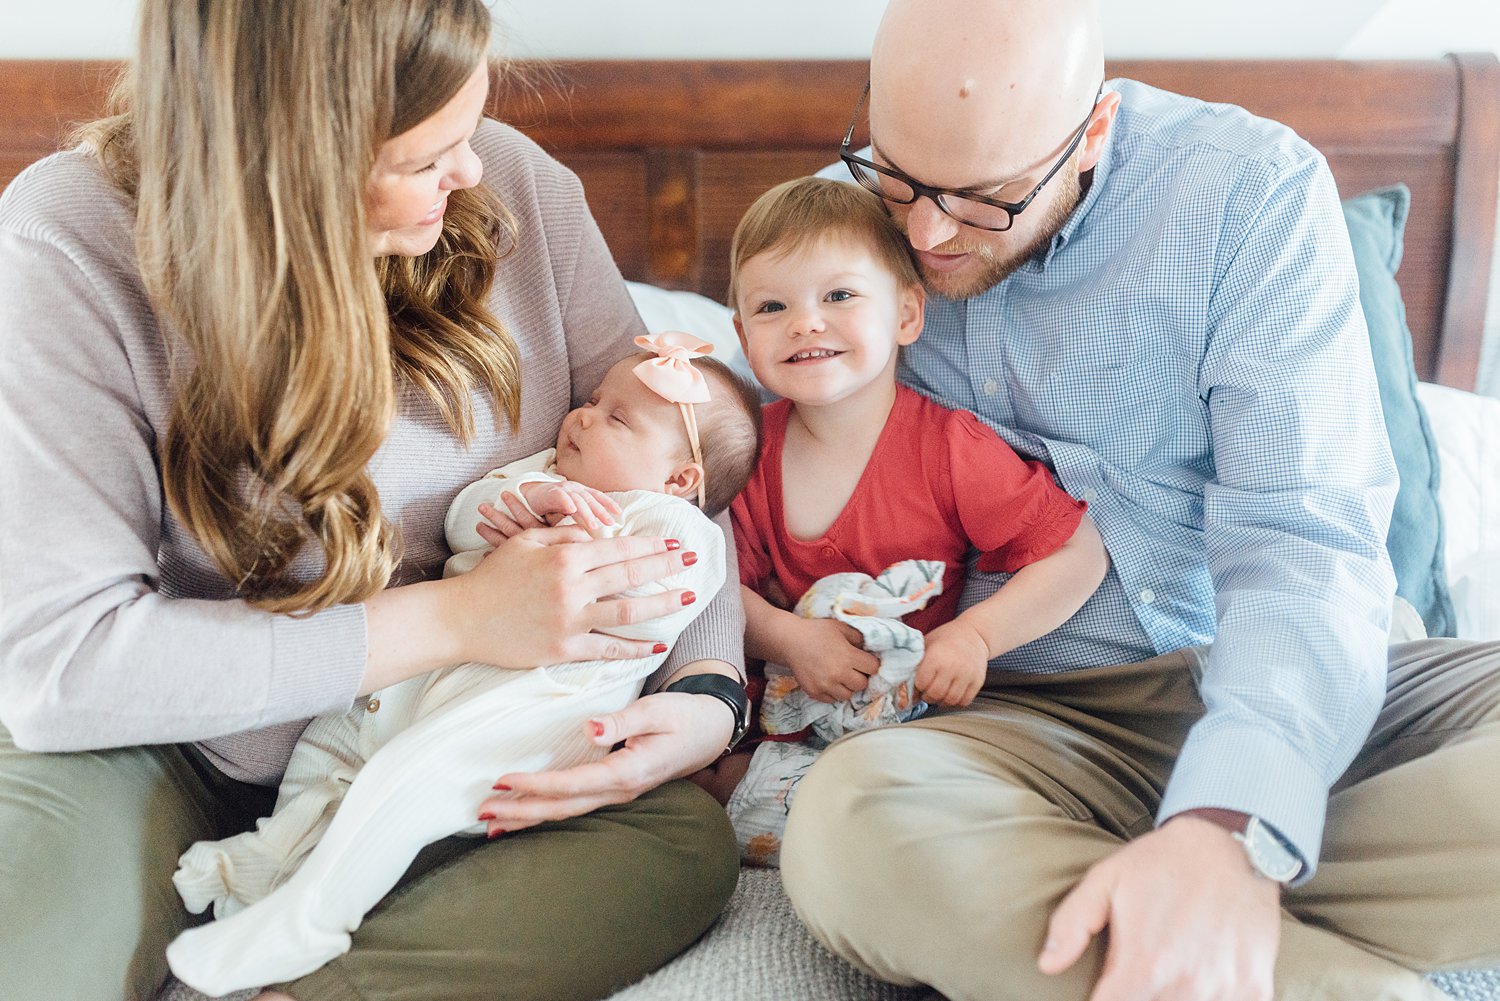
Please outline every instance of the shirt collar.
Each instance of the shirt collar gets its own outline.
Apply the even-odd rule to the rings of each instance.
[[[1079,203],[1049,243],[1045,251],[1036,258],[1039,267],[1045,268],[1053,256],[1067,244],[1099,199],[1110,172],[1119,117],[1118,112],[1107,134],[1100,158],[1090,172],[1088,189]],[[1108,94],[1112,89],[1107,82],[1103,91]]]

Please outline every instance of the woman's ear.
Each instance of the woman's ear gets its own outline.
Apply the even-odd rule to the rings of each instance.
[[[920,283],[914,283],[901,291],[898,306],[898,321],[897,344],[902,345],[909,345],[917,340],[923,328],[925,317],[925,290]]]
[[[704,481],[704,472],[701,464],[694,461],[688,461],[677,466],[668,477],[662,492],[696,502],[699,486]]]

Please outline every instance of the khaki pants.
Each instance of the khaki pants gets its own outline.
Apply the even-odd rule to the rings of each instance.
[[[1098,938],[1073,970],[1051,978],[1035,967],[1051,911],[1092,864],[1152,828],[1160,796],[1187,731],[1204,710],[1191,672],[1199,653],[1190,649],[1130,665],[1051,675],[1008,674],[992,682],[971,710],[848,737],[832,746],[804,780],[790,817],[782,858],[784,880],[797,911],[826,946],[877,977],[903,984],[928,983],[953,1000],[1084,1001],[1098,977],[1105,951]],[[1320,869],[1307,885],[1285,892],[1276,997],[1325,1001],[1443,998],[1414,971],[1500,964],[1500,645],[1426,640],[1392,647],[1387,700],[1366,746],[1332,792]]]
[[[451,838],[428,847],[393,893],[355,931],[352,951],[283,990],[307,1001],[355,999],[579,999],[603,997],[661,965],[700,935],[726,904],[738,874],[736,843],[722,810],[696,786],[679,780],[628,804],[496,839]],[[182,908],[170,879],[179,854],[195,840],[231,835],[270,811],[275,792],[229,781],[190,749],[171,745],[81,753],[39,754],[19,750],[0,728],[0,999],[22,1001],[150,1001],[167,975],[164,948],[193,918]]]

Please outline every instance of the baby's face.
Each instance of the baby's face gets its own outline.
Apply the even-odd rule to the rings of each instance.
[[[679,408],[651,391],[632,371],[641,358],[632,357],[615,364],[588,402],[564,417],[556,445],[557,472],[570,480],[605,492],[636,490],[662,491],[677,468],[689,459],[689,444]]]

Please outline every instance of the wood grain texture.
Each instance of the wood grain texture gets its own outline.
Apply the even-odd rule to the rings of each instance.
[[[811,172],[831,162],[869,68],[863,61],[786,61],[623,60],[524,64],[492,92],[491,113],[518,126],[580,175],[595,215],[625,276],[722,299],[727,281],[727,248],[734,226],[753,198],[776,182]],[[1425,379],[1472,390],[1477,373],[1495,241],[1496,193],[1500,186],[1500,63],[1493,54],[1462,54],[1441,59],[1409,61],[1259,60],[1119,61],[1107,71],[1208,100],[1232,102],[1289,125],[1325,153],[1344,197],[1400,180],[1412,189],[1413,202],[1398,279],[1405,298],[1417,372]],[[117,64],[101,62],[0,61],[0,186],[24,166],[55,149],[71,125],[99,114]]]

